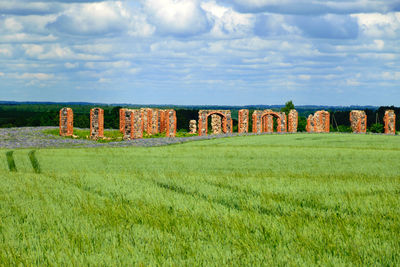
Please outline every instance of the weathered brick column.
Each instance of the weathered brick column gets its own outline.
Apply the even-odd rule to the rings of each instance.
[[[104,113],[103,109],[99,108],[94,108],[90,110],[90,138],[95,140],[104,137]]]
[[[121,133],[124,133],[125,127],[125,113],[127,109],[121,108],[119,111],[119,129]]]
[[[252,129],[253,133],[272,132],[273,132],[274,128],[273,127],[273,118],[274,116],[277,120],[277,132],[286,132],[287,130],[287,117],[285,113],[283,112],[275,112],[269,109],[265,110],[262,110],[264,111],[258,110],[254,111],[252,116],[253,124],[253,125]]]
[[[197,132],[197,125],[196,120],[190,120],[189,124],[189,128],[190,132],[188,133],[192,134],[196,134]]]
[[[366,133],[367,127],[367,117],[364,111],[358,110],[352,110],[349,115],[350,115],[350,122],[353,133]]]
[[[216,114],[212,114],[211,117],[211,123],[212,133],[215,134],[221,134],[222,132],[222,120],[220,116]]]
[[[149,114],[148,121],[148,133],[151,134],[157,134],[159,131],[159,116],[158,118],[159,113],[157,109],[151,109],[151,113],[147,113]]]
[[[159,126],[158,132],[161,133],[165,133],[167,128],[167,120],[168,110],[158,110],[158,128]]]
[[[167,122],[166,137],[175,137],[176,133],[177,125],[176,113],[175,110],[171,109],[169,109],[167,115]]]
[[[59,116],[59,132],[60,136],[72,136],[73,134],[73,112],[71,108],[69,108],[65,107],[65,108],[60,109]]]
[[[384,130],[385,134],[395,134],[396,132],[395,124],[396,116],[394,110],[387,110],[385,111],[384,122]]]
[[[198,121],[199,125],[199,129],[198,130],[199,136],[206,135],[207,135],[207,119],[210,115],[214,114],[218,114],[223,117],[222,118],[222,129],[224,133],[232,133],[233,125],[233,123],[230,110],[200,110],[199,113],[199,119]]]
[[[330,116],[329,112],[322,110],[321,111],[317,111],[314,115],[309,115],[307,120],[307,124],[306,128],[307,132],[317,132],[315,133],[329,132],[330,130]]]
[[[238,133],[248,133],[248,126],[249,114],[249,110],[247,109],[240,109],[238,113]]]
[[[298,113],[295,109],[291,109],[288,116],[288,132],[294,133],[297,132],[298,124]]]
[[[135,109],[128,109],[130,110],[125,110],[125,121],[124,126],[125,124],[124,135],[124,140],[138,139],[143,137],[143,119],[142,121],[143,114],[141,110]]]

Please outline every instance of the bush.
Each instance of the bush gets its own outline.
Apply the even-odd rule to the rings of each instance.
[[[376,123],[372,125],[369,130],[374,133],[383,133],[384,129],[383,125],[379,123]]]

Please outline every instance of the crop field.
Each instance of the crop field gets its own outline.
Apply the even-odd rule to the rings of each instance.
[[[8,155],[14,159],[16,171],[10,172],[6,154],[9,150],[1,150],[0,165],[0,263],[6,265],[125,265],[219,266],[224,265],[271,266],[350,265],[400,266],[400,138],[396,136],[341,134],[274,134],[214,139],[160,147],[96,148],[77,148],[39,149],[33,154],[30,149],[19,149]],[[40,167],[38,173],[34,172],[31,162],[33,156]]]

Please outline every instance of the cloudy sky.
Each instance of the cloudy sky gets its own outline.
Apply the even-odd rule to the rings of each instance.
[[[257,104],[281,104],[291,99],[297,104],[346,105],[400,105],[400,0],[200,0],[87,1],[83,0],[48,1],[0,0],[0,100],[31,101],[81,101],[111,103],[165,104],[227,104],[234,105]]]

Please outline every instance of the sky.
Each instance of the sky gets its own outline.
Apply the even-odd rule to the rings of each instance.
[[[291,99],[295,105],[393,105],[400,106],[400,0],[331,0],[160,0],[106,1],[64,0],[50,1],[0,0],[0,100],[13,101],[55,101],[59,102],[78,101],[105,103],[200,105],[265,105],[282,104]]]

